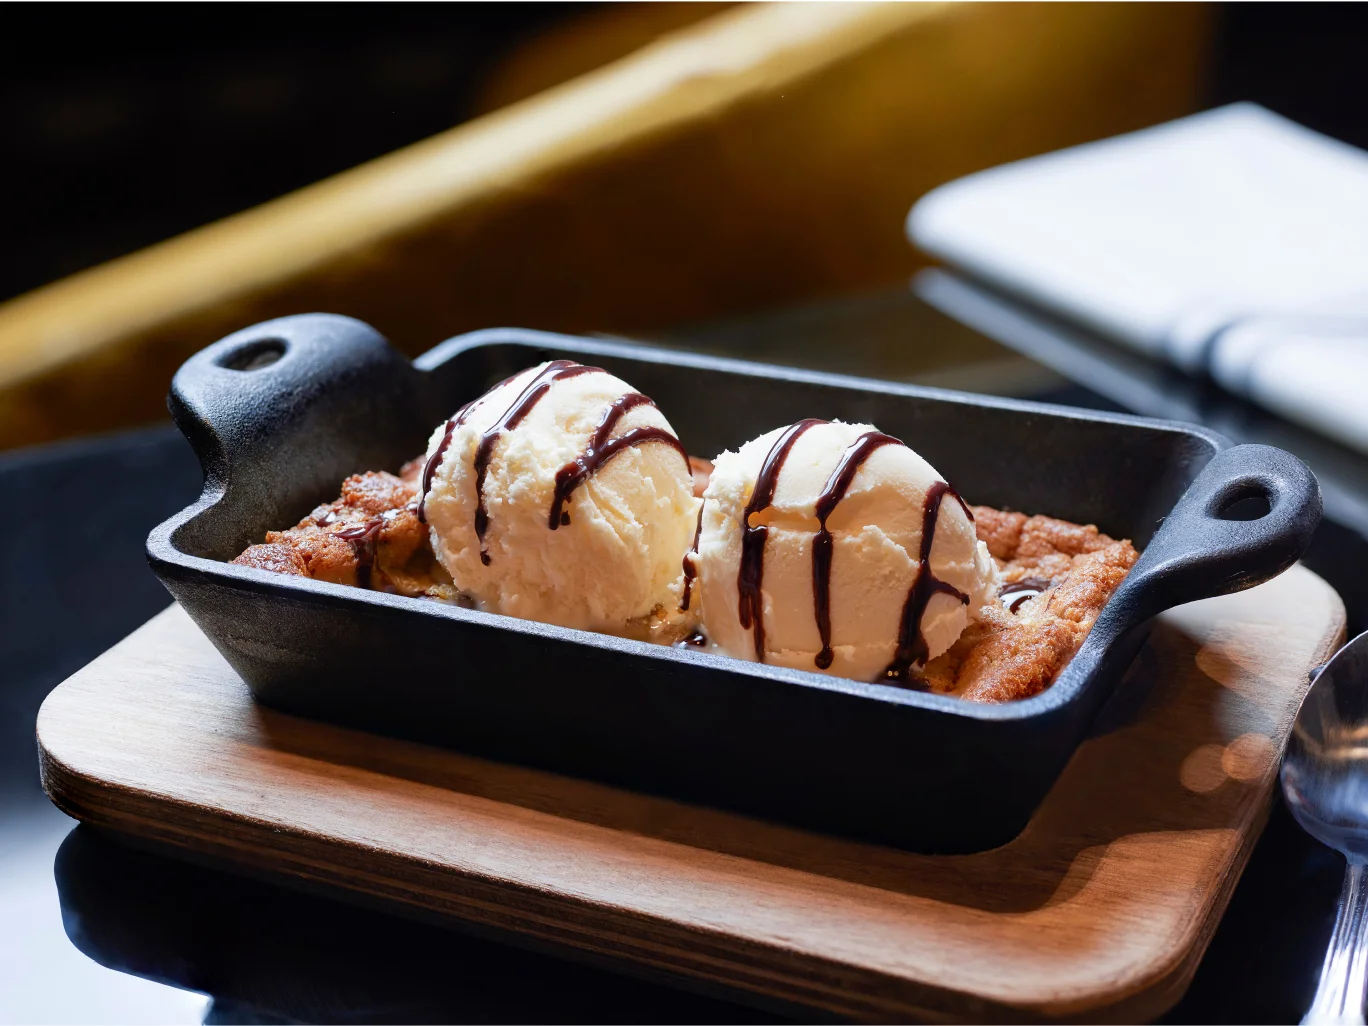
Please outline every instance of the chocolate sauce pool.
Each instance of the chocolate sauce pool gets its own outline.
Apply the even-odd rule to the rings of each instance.
[[[1003,600],[1009,612],[1016,614],[1022,605],[1026,602],[1047,590],[1052,582],[1048,579],[1028,577],[1003,586],[999,593],[999,598]],[[1007,596],[1015,594],[1019,596],[1009,602],[1005,600]]]

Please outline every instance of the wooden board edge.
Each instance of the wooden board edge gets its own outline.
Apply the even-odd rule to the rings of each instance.
[[[42,785],[55,806],[74,819],[201,860],[297,888],[354,895],[373,907],[402,908],[410,915],[487,932],[545,952],[653,978],[738,999],[751,995],[766,1007],[800,1007],[858,1021],[990,1019],[1007,1022],[1022,1020],[1023,1010],[968,995],[939,991],[911,981],[868,973],[856,967],[730,937],[518,885],[493,882],[480,876],[367,850],[364,857],[373,864],[378,854],[396,870],[383,875],[352,865],[345,876],[309,855],[310,836],[284,832],[268,823],[235,816],[216,815],[184,802],[161,803],[133,791],[75,772],[45,746],[39,738]],[[573,925],[567,920],[566,907],[574,907]],[[786,972],[772,970],[774,963],[787,964]],[[954,998],[972,1007],[955,1007]]]
[[[1206,916],[1195,922],[1188,938],[1175,947],[1178,954],[1149,980],[1113,1003],[1046,1014],[1046,1018],[1077,1022],[1147,1022],[1158,1018],[1181,1000],[1190,986],[1269,820],[1279,785],[1275,771],[1273,783],[1265,792],[1254,812],[1251,826],[1240,834],[1240,840],[1222,872],[1220,884]],[[1311,666],[1323,665],[1346,641],[1347,611],[1337,591],[1323,578],[1298,563],[1296,567],[1315,579],[1331,597],[1331,628],[1317,650]]]

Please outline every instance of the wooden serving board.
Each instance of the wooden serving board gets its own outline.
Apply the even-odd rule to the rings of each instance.
[[[734,815],[285,716],[253,705],[244,685],[178,607],[163,613],[53,691],[37,721],[45,787],[56,804],[81,819],[313,886],[336,887],[426,914],[435,913],[624,968],[860,1019],[1136,1019],[1154,1016],[1178,999],[1191,977],[1265,819],[1280,753],[1312,667],[1326,660],[1342,637],[1345,613],[1332,588],[1297,566],[1280,578],[1245,594],[1197,603],[1166,614],[1096,734],[1083,744],[1023,835],[1000,849],[969,856],[922,856],[803,832]]]

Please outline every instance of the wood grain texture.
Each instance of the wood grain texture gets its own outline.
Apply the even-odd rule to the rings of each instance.
[[[412,355],[460,331],[505,324],[565,331],[640,332],[903,280],[919,263],[903,235],[902,222],[913,201],[931,187],[983,167],[1143,126],[1191,111],[1199,92],[1207,17],[1202,5],[1087,4],[756,4],[726,10],[588,74],[270,203],[0,304],[0,448],[164,417],[164,397],[172,372],[189,354],[231,331],[270,317],[318,310],[353,315],[371,323]]]
[[[865,1020],[1137,1019],[1154,1016],[1179,998],[1194,970],[1265,819],[1280,753],[1312,667],[1326,660],[1343,635],[1344,608],[1330,586],[1300,566],[1256,590],[1177,609],[1162,617],[1124,688],[1021,836],[1001,849],[968,856],[924,856],[807,833],[734,815],[285,716],[253,705],[244,686],[178,607],[165,612],[53,691],[37,722],[45,786],[56,804],[79,818],[299,882],[331,887],[502,931],[586,957]]]

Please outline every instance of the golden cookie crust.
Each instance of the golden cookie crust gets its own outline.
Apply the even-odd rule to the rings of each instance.
[[[1112,539],[1093,526],[976,505],[972,509],[978,534],[997,563],[1005,587],[1031,581],[1044,591],[1020,603],[1014,612],[1001,604],[986,608],[951,649],[925,667],[921,680],[931,690],[978,702],[1004,702],[1028,698],[1046,689],[1077,651],[1097,617],[1139,556],[1130,541]],[[412,596],[457,600],[450,578],[434,557],[427,527],[417,518],[417,495],[424,462],[419,458],[404,465],[399,475],[373,471],[346,478],[337,501],[319,506],[291,529],[267,532],[265,543],[250,546],[232,562],[238,565]],[[707,461],[696,461],[695,476],[706,486]]]
[[[283,531],[267,531],[265,544],[252,545],[231,562],[237,564],[404,595],[447,598],[454,594],[449,577],[433,556],[427,528],[416,516],[417,479],[422,465],[407,464],[399,477],[386,472],[370,472],[346,478],[336,501],[317,507],[295,526]]]
[[[997,561],[1005,586],[1029,580],[1045,584],[1042,593],[1022,603],[1014,614],[1002,605],[986,610],[980,622],[969,628],[953,648],[926,667],[926,681],[933,690],[975,701],[995,703],[1028,698],[1045,690],[1076,652],[1101,611],[1139,556],[1130,540],[1115,540],[1091,526],[1039,515],[1031,516],[979,506],[972,507],[979,537]]]

